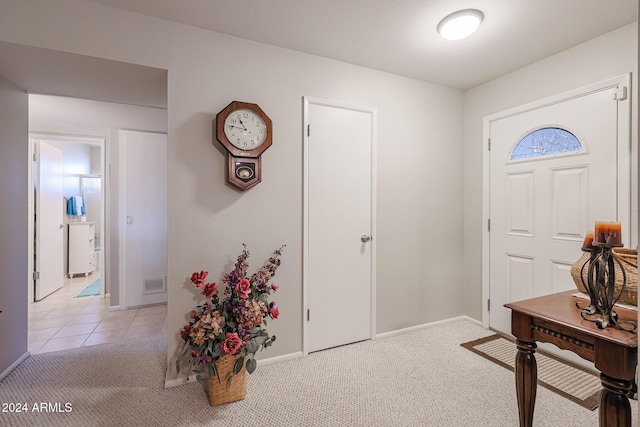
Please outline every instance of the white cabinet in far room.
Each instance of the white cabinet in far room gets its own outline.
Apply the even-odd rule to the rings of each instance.
[[[69,277],[79,274],[83,274],[87,277],[96,267],[95,234],[95,223],[91,222],[68,223],[69,230],[68,243],[69,252],[68,255],[68,271]]]

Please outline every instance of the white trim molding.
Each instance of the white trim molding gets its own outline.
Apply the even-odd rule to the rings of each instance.
[[[468,321],[483,327],[482,322],[465,315],[456,317],[433,322],[418,325],[410,327],[387,332],[376,335],[375,339],[381,339],[399,335],[420,330],[439,326],[456,322],[461,321]]]
[[[0,374],[0,382],[6,377],[8,376],[11,371],[12,371],[31,355],[29,351],[28,351],[24,353],[6,369],[1,373]]]

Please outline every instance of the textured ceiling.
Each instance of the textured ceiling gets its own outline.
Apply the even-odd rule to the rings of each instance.
[[[89,0],[97,3],[252,40],[462,89],[467,89],[638,20],[638,0],[232,0]],[[484,11],[485,19],[479,30],[468,39],[453,41],[443,40],[435,31],[440,19],[452,12],[466,8],[476,8]]]

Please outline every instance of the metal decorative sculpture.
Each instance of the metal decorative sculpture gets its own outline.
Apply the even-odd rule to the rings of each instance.
[[[582,310],[581,317],[588,321],[595,322],[599,329],[603,329],[609,326],[630,332],[634,331],[638,325],[634,322],[629,320],[618,322],[618,316],[614,309],[614,306],[622,294],[626,286],[626,275],[623,264],[614,255],[612,249],[624,245],[615,243],[603,243],[593,241],[593,249],[582,249],[591,252],[591,258],[582,266],[581,279],[590,296],[590,305],[584,308],[575,305]],[[616,295],[615,286],[617,272],[622,275],[620,291]],[[584,283],[582,272],[588,264],[587,283]],[[616,264],[620,268],[616,272]],[[590,316],[597,316],[597,318],[590,318]]]

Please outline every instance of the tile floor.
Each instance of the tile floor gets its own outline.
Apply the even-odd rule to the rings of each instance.
[[[74,297],[99,277],[99,272],[94,272],[87,277],[67,278],[62,288],[40,301],[29,305],[28,314],[28,350],[33,354],[57,351],[117,341],[130,338],[166,333],[166,305],[160,305],[127,310],[109,311],[109,299],[98,296],[90,296],[79,298]]]

